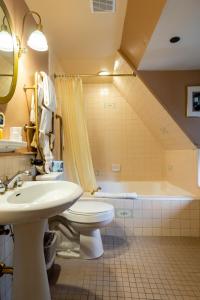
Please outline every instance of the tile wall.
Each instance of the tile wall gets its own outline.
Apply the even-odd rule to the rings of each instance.
[[[123,77],[116,77],[112,84],[84,84],[84,94],[89,135],[94,166],[98,180],[129,181],[148,181],[165,180],[195,195],[200,200],[200,190],[197,184],[197,151],[195,147],[162,106],[144,85],[139,78]],[[102,231],[107,235],[147,236],[199,236],[199,225],[200,211],[199,200],[154,200],[149,198],[148,200],[119,200],[115,199],[107,201],[115,206],[115,219],[111,225]],[[118,65],[117,71],[124,72],[131,72],[126,63],[122,60]],[[120,164],[121,170],[117,172],[112,172],[112,164]]]
[[[200,190],[198,186],[197,187],[198,177],[198,171],[197,154],[198,156],[197,150],[168,150],[166,151],[165,152],[165,179],[170,182],[190,192],[195,195],[200,195]]]
[[[115,86],[120,92],[132,108],[156,138],[162,144],[163,148],[167,150],[172,149],[172,150],[189,149],[194,149],[195,147],[179,126],[175,122],[170,115],[141,80],[138,76],[134,77],[114,77],[113,82]],[[115,67],[115,71],[121,73],[130,73],[133,71],[126,62],[118,55],[116,58]]]
[[[124,97],[128,103],[156,139],[162,145],[165,157],[164,170],[165,168],[164,178],[174,184],[196,195],[200,196],[200,190],[197,184],[197,154],[196,147],[189,139],[182,130],[171,117],[165,109],[143,83],[138,76],[136,77],[117,77],[113,79],[113,84]],[[121,56],[117,55],[115,65],[115,71],[121,73],[129,73],[133,71]]]
[[[199,222],[200,214],[200,200],[155,200],[147,199],[149,200],[141,199],[134,200],[124,199],[104,199],[105,202],[112,204],[115,208],[115,219],[108,227],[103,229],[102,232],[107,235],[122,236],[177,236],[200,237],[200,226]]]
[[[164,172],[164,152],[162,147],[158,140],[154,137],[145,125],[120,93],[116,89],[113,84],[84,84],[84,100],[86,104],[86,114],[87,118],[90,143],[95,171],[98,179],[121,180],[162,180]],[[112,172],[112,164],[119,164],[121,168],[119,172]]]

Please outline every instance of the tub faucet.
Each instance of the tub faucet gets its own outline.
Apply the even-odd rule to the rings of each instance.
[[[0,186],[0,190],[1,192],[1,189],[3,194],[6,190],[14,189],[13,188],[17,186],[21,186],[23,184],[23,180],[21,178],[22,174],[23,175],[29,176],[32,175],[32,172],[28,170],[24,170],[26,171],[18,171],[15,175],[8,179],[2,182],[1,180]],[[5,187],[5,191],[3,193],[3,190]]]

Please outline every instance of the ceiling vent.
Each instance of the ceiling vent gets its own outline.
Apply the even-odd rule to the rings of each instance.
[[[115,11],[116,0],[91,0],[91,7],[92,13],[109,12],[114,13]]]

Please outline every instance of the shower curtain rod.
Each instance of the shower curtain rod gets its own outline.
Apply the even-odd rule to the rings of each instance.
[[[125,74],[107,74],[103,75],[97,74],[71,74],[73,75],[67,74],[54,74],[54,77],[55,79],[58,78],[75,77],[77,76],[82,77],[129,77],[136,76],[136,74],[134,73],[129,73]]]

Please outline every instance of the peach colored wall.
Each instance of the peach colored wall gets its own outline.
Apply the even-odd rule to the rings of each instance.
[[[151,93],[138,76],[136,77],[120,77],[114,78],[113,82],[115,86],[121,93],[149,130],[159,143],[162,145],[165,159],[164,160],[163,166],[165,170],[164,179],[182,188],[187,190],[196,195],[200,195],[200,190],[197,185],[197,153],[195,145],[192,143],[182,130],[175,122],[169,114],[163,107],[152,93]],[[118,55],[115,61],[117,61],[115,71],[125,73],[131,70],[127,63]]]
[[[139,71],[138,74],[141,79],[144,83],[152,92],[161,104],[168,112],[194,144],[198,147],[200,147],[200,137],[199,132],[200,122],[200,118],[186,117],[187,93],[187,86],[200,85],[200,70],[188,70],[186,71]]]
[[[200,195],[200,188],[198,187],[197,180],[197,150],[171,150],[169,151],[165,151],[165,176],[166,180],[190,192],[195,195]]]
[[[0,111],[5,112],[6,120],[5,137],[8,137],[9,133],[9,127],[14,126],[23,126],[27,123],[29,119],[29,115],[26,98],[23,88],[24,85],[32,85],[34,82],[34,72],[42,70],[48,73],[48,53],[36,52],[29,48],[27,53],[23,55],[19,60],[19,64],[18,77],[17,85],[15,93],[13,97],[9,103],[5,105],[0,105]],[[22,20],[24,15],[28,9],[24,1],[22,0],[5,0],[5,4],[6,4],[11,16],[13,23],[15,32],[19,37],[21,33]],[[34,23],[31,17],[27,19],[25,34],[24,37],[24,41],[26,41],[27,36],[30,31],[34,26]],[[30,91],[28,94],[28,101],[30,101]]]
[[[136,77],[115,77],[113,82],[116,87],[126,99],[130,105],[142,120],[152,133],[159,141],[162,145],[164,149],[192,149],[196,148],[187,137],[182,130],[171,117],[145,85],[138,76]],[[121,73],[130,73],[131,69],[127,63],[125,62],[123,58],[118,55],[117,54],[115,66],[115,71]]]
[[[132,62],[135,67],[137,67],[142,57],[150,39],[157,22],[161,14],[163,8],[165,4],[166,0],[155,0],[151,1],[147,0],[129,0],[128,2],[125,20],[123,32],[121,45],[120,49]]]
[[[163,180],[164,153],[161,145],[151,133],[125,99],[112,84],[84,84],[84,100],[86,104],[86,113],[88,124],[88,130],[94,166],[98,179],[121,180]],[[112,172],[111,166],[116,163],[121,165],[121,172],[117,173]]]

